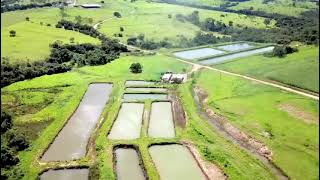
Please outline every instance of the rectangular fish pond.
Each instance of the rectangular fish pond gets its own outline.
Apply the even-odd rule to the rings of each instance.
[[[130,92],[145,93],[152,93],[150,92],[159,93],[166,93],[167,91],[167,89],[165,88],[146,88],[140,87],[142,88],[138,87],[140,88],[126,88],[126,92]]]
[[[63,128],[59,133],[43,156],[41,160],[46,162],[51,161],[65,161],[70,160],[79,159],[85,156],[87,144],[92,132],[95,127],[112,91],[112,84],[104,83],[94,83],[89,85],[88,89],[82,99],[78,107],[74,113]]]
[[[128,80],[125,82],[125,86],[144,86],[153,85],[157,82],[148,81],[138,80]]]
[[[205,60],[198,61],[198,63],[205,65],[210,65],[223,62],[226,61],[238,58],[262,53],[272,51],[274,47],[266,47],[264,48],[263,48],[252,50],[236,53],[228,55],[218,57]]]
[[[175,52],[174,54],[176,57],[188,60],[192,60],[209,56],[212,56],[221,54],[226,53],[223,51],[210,48],[202,48],[200,49],[190,50],[178,52]]]
[[[151,113],[148,130],[148,134],[150,137],[159,138],[171,138],[175,137],[175,129],[173,119],[172,111],[171,102],[153,102],[152,105],[151,109]]]
[[[133,148],[116,148],[115,152],[114,150],[116,172],[118,180],[142,180],[146,179],[144,175],[144,171],[142,168],[142,164],[139,156],[137,151]]]
[[[168,95],[166,94],[160,94],[148,93],[150,94],[146,93],[127,93],[123,95],[123,100],[128,101],[143,101],[148,99],[155,100],[166,100],[168,99]]]
[[[232,51],[230,52],[242,50],[249,49],[255,46],[250,45],[247,43],[240,43],[238,44],[232,44],[220,46],[218,46],[215,48],[221,49],[227,51]]]
[[[109,139],[126,140],[135,139],[140,137],[141,128],[143,115],[144,108],[144,104],[142,103],[122,103],[122,104],[117,117],[108,136]]]
[[[168,180],[197,180],[206,179],[206,177],[201,170],[193,156],[187,147],[179,144],[171,144],[167,145],[153,145],[149,148],[149,152],[159,174],[161,179]]]
[[[40,175],[40,180],[88,180],[89,178],[89,170],[87,169],[61,169],[57,170],[49,170]]]

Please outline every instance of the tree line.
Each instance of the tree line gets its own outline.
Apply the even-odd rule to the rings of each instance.
[[[35,8],[52,7],[62,5],[67,5],[67,3],[63,2],[49,2],[41,4],[36,3],[24,4],[19,4],[9,5],[7,4],[3,5],[2,1],[1,3],[1,13],[12,11],[21,10],[23,10]]]
[[[187,21],[195,25],[199,26],[202,30],[207,31],[214,32],[218,32],[222,34],[231,36],[233,41],[250,41],[264,43],[269,43],[288,44],[293,41],[303,42],[307,44],[319,44],[319,24],[318,20],[319,16],[319,12],[315,10],[307,11],[302,13],[300,17],[293,17],[287,16],[277,17],[273,18],[277,20],[276,24],[276,28],[268,29],[261,29],[245,27],[243,28],[233,26],[233,22],[231,21],[227,24],[216,20],[212,18],[207,18],[202,22],[200,22],[199,13],[198,11],[194,11],[194,12],[188,15],[177,14],[176,19],[180,21]],[[263,22],[266,24],[270,24],[270,19],[267,19]]]

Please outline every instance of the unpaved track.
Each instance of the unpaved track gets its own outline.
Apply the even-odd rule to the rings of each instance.
[[[261,80],[247,76],[239,74],[226,71],[218,69],[208,66],[206,66],[198,64],[180,59],[176,58],[176,60],[192,65],[199,68],[199,67],[204,68],[211,70],[212,70],[226,74],[235,76],[239,77],[253,81],[260,83],[278,88],[283,90],[297,94],[310,98],[314,99],[319,101],[319,97],[308,93],[304,92],[288,87],[283,86],[278,84],[273,83]]]

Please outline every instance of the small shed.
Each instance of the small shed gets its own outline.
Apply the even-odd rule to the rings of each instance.
[[[86,8],[101,8],[102,6],[98,4],[82,4],[81,7]]]
[[[167,73],[162,76],[161,80],[165,82],[169,82],[172,76],[172,74],[171,73]]]

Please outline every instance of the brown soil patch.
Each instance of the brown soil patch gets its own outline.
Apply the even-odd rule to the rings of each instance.
[[[250,149],[253,150],[262,156],[267,158],[268,160],[272,160],[272,152],[267,146],[241,131],[230,123],[228,121],[226,118],[218,114],[217,114],[211,109],[207,106],[207,98],[208,96],[206,92],[198,87],[195,87],[194,90],[199,99],[199,101],[206,114],[210,119],[208,120],[213,121],[221,128],[221,129],[227,133],[234,139],[241,144]]]
[[[183,143],[190,151],[196,160],[197,160],[198,164],[202,170],[210,180],[226,180],[227,178],[227,177],[221,169],[217,166],[216,165],[209,162],[205,161],[202,159],[200,154],[196,148],[190,143],[187,142],[183,142]]]
[[[293,105],[289,104],[281,104],[279,107],[280,110],[287,112],[290,116],[300,119],[309,124],[314,123],[314,124],[318,124],[319,122],[319,117],[317,117],[309,113],[304,111]]]
[[[185,128],[186,124],[186,116],[183,107],[179,98],[175,92],[170,92],[169,95],[169,99],[173,100],[172,101],[173,113],[173,115],[176,125],[182,128]]]
[[[203,67],[200,65],[195,64],[193,65],[191,71],[187,74],[192,74],[192,73],[197,71]]]

